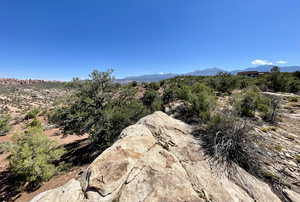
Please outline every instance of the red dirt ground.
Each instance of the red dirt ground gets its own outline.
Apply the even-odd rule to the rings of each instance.
[[[11,199],[8,201],[12,201],[23,202],[30,201],[33,197],[40,193],[45,191],[51,189],[58,187],[64,184],[72,178],[76,176],[81,170],[87,167],[86,164],[85,166],[77,167],[72,169],[67,173],[62,174],[54,177],[50,180],[42,185],[39,189],[31,193],[23,192],[17,195],[17,199]],[[51,140],[55,140],[59,145],[64,145],[75,142],[79,140],[87,139],[88,135],[80,136],[72,135],[64,136],[61,134],[58,128],[53,128],[55,129],[50,129],[45,131],[45,133]],[[23,127],[23,124],[18,124],[13,126],[11,133],[5,136],[0,136],[0,143],[12,141],[12,135],[18,131],[21,131]],[[6,173],[9,164],[7,159],[6,158],[10,155],[7,153],[3,153],[5,154],[0,154],[0,173]]]

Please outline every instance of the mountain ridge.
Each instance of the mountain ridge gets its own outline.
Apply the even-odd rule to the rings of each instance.
[[[166,79],[173,78],[177,76],[212,76],[216,75],[221,72],[225,72],[233,74],[237,74],[238,72],[249,71],[253,71],[266,72],[270,71],[273,66],[274,65],[262,65],[260,66],[247,68],[245,69],[239,69],[231,71],[227,71],[223,69],[214,67],[212,68],[208,68],[200,70],[195,70],[195,71],[182,74],[171,73],[163,74],[151,74],[147,75],[135,76],[126,77],[122,79],[117,79],[116,81],[120,83],[128,83],[133,81],[140,82],[155,82],[160,81]],[[280,67],[281,72],[291,72],[300,71],[300,66],[284,66]]]

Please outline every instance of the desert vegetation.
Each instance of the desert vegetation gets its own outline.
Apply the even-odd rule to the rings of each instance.
[[[58,161],[64,152],[62,148],[58,148],[57,144],[53,141],[49,140],[47,136],[43,133],[43,129],[39,126],[33,126],[24,131],[24,133],[17,134],[14,136],[13,143],[8,146],[7,148],[10,153],[9,160],[10,167],[11,171],[16,177],[20,185],[25,184],[25,188],[30,189],[34,188],[42,182],[50,179],[57,171],[58,165],[55,165],[55,161]]]
[[[4,136],[5,135],[9,132],[10,128],[9,122],[10,118],[8,115],[0,115],[0,136]]]
[[[135,123],[143,117],[156,111],[163,111],[192,125],[198,129],[194,133],[210,160],[211,166],[214,170],[220,173],[227,173],[233,178],[237,171],[235,166],[239,166],[249,173],[269,183],[276,193],[284,200],[284,195],[281,191],[286,187],[291,186],[288,180],[283,182],[280,178],[281,174],[267,166],[287,149],[281,144],[267,138],[269,134],[277,134],[283,130],[278,127],[279,122],[284,118],[282,114],[287,113],[283,105],[291,112],[297,110],[299,99],[300,84],[299,73],[281,73],[278,68],[273,68],[271,73],[262,75],[256,78],[221,73],[215,76],[180,76],[159,82],[143,83],[133,82],[121,85],[115,82],[111,70],[104,72],[94,70],[86,80],[75,79],[67,84],[55,86],[30,87],[30,93],[37,89],[43,92],[36,96],[31,96],[35,104],[29,105],[27,99],[16,101],[20,91],[15,89],[16,97],[11,91],[6,98],[1,97],[2,105],[14,104],[5,110],[4,109],[0,117],[0,136],[6,135],[11,127],[11,122],[6,113],[14,114],[13,123],[24,123],[20,131],[15,134],[12,142],[0,144],[1,153],[9,152],[9,171],[26,187],[37,187],[60,171],[66,157],[78,154],[74,151],[68,153],[63,146],[59,146],[44,134],[44,129],[51,126],[59,128],[63,136],[88,136],[88,147],[85,151],[91,157],[90,161],[115,142],[124,128]],[[51,103],[44,101],[55,92],[64,92],[63,94],[50,99]],[[299,153],[292,151],[292,161],[299,163]],[[285,135],[287,140],[297,142],[297,135]],[[19,107],[17,111],[8,111],[13,107]],[[286,97],[280,95],[285,93],[291,93]],[[42,106],[43,102],[48,104]]]

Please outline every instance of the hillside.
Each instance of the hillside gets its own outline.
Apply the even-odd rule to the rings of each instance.
[[[226,74],[214,76],[194,76],[186,75],[150,83],[132,83],[121,85],[115,82],[111,72],[93,71],[89,79],[72,81],[66,84],[43,83],[22,85],[18,84],[1,86],[0,141],[0,181],[3,185],[0,189],[0,200],[7,201],[111,201],[225,201],[279,201],[296,202],[300,193],[300,121],[300,73],[285,73],[277,71],[256,78]]]

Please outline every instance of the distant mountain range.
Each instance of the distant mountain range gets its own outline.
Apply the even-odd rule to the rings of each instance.
[[[221,72],[225,72],[233,74],[237,74],[238,72],[249,71],[253,71],[266,72],[270,71],[273,66],[271,65],[264,65],[262,66],[258,66],[256,67],[237,70],[231,71],[227,71],[223,69],[217,68],[209,68],[201,70],[198,70],[191,72],[183,74],[168,73],[166,74],[157,74],[145,75],[128,77],[121,79],[117,79],[117,82],[122,83],[126,83],[134,81],[141,82],[155,82],[160,81],[166,79],[173,78],[177,76],[185,75],[198,76],[212,76],[216,75]],[[286,66],[284,67],[280,67],[280,71],[283,72],[291,72],[300,71],[300,66]]]

